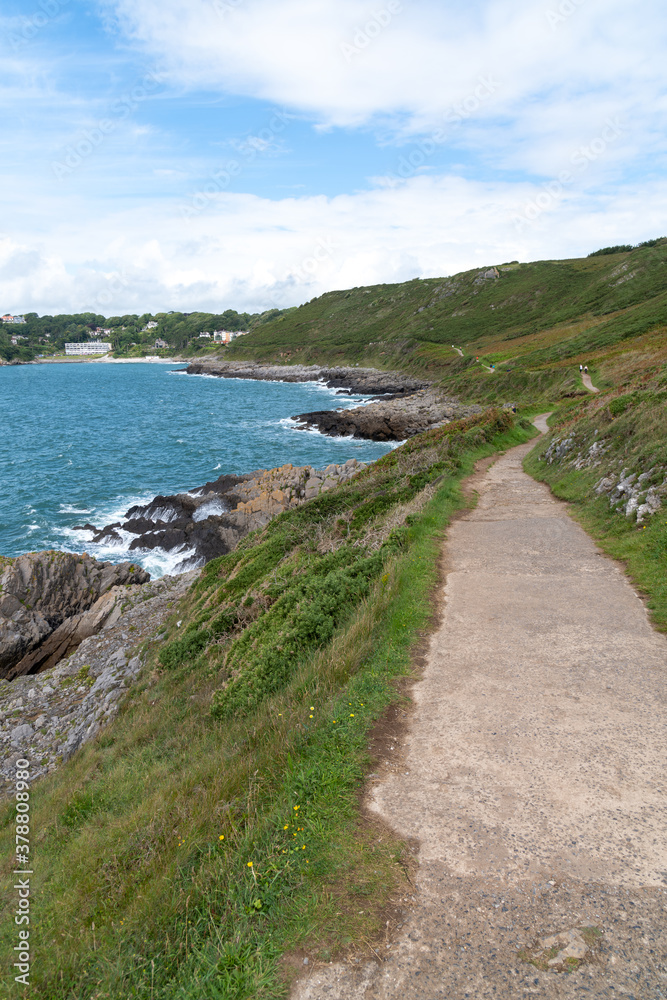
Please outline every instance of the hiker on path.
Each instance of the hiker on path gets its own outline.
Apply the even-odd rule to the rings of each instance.
[[[583,371],[583,365],[581,364],[579,365],[580,375]]]
[[[588,365],[584,366],[584,370],[585,374],[588,374]]]

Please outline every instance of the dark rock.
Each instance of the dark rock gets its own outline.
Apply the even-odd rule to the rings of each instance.
[[[344,367],[331,368],[299,365],[285,366],[265,364],[254,362],[229,362],[218,360],[192,362],[185,370],[190,375],[206,374],[224,378],[239,378],[270,381],[301,382],[324,381],[328,387],[366,395],[382,395],[405,396],[429,386],[428,381],[416,379],[399,372],[383,372],[375,369]]]
[[[318,411],[299,415],[293,418],[299,422],[302,429],[313,428],[331,436],[348,436],[379,441],[403,440],[448,422],[481,411],[480,406],[463,406],[453,399],[442,396],[432,388],[414,392],[404,397],[385,399],[363,406],[340,410]]]
[[[31,656],[49,637],[69,619],[88,611],[104,595],[118,585],[142,584],[150,580],[150,575],[139,567],[127,562],[116,565],[106,562],[99,562],[89,556],[52,551],[25,554],[14,559],[0,559],[0,677],[8,677],[31,671],[36,661]]]

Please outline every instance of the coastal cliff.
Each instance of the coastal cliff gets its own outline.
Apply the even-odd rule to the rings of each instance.
[[[144,584],[151,576],[139,567],[127,562],[116,565],[106,562],[99,562],[89,556],[53,551],[26,553],[14,559],[0,557],[0,677],[8,679],[24,674],[33,673],[52,665],[79,645],[82,639],[95,633],[109,617],[114,609],[120,588],[133,584]]]

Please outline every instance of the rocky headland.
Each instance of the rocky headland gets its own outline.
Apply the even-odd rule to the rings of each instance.
[[[134,506],[128,510],[124,520],[99,529],[89,524],[80,526],[80,530],[89,532],[91,543],[129,545],[130,551],[144,551],[156,548],[183,555],[176,571],[184,571],[202,566],[212,559],[230,552],[248,532],[265,526],[272,517],[350,479],[365,466],[353,458],[342,465],[331,464],[321,471],[308,466],[296,467],[289,464],[269,470],[258,470],[241,476],[223,475],[219,479],[184,493],[168,496],[157,496],[149,504]]]
[[[141,585],[151,578],[145,570],[128,562],[115,565],[107,562],[99,562],[89,556],[53,551],[31,552],[13,559],[0,557],[0,677],[10,679],[25,674],[31,674],[53,665],[77,647],[82,640],[98,631],[114,612],[128,585]]]
[[[363,406],[346,409],[310,412],[294,417],[300,429],[316,429],[327,435],[369,439],[380,441],[401,441],[430,429],[438,427],[453,420],[482,412],[482,407],[476,405],[464,406],[454,399],[445,396],[432,388],[424,388],[400,397],[378,400]]]
[[[193,362],[185,369],[188,375],[206,375],[224,378],[238,378],[264,381],[301,382],[324,382],[328,387],[355,394],[404,396],[428,387],[428,381],[413,378],[400,372],[384,372],[376,369],[356,367],[324,367],[313,365],[272,365],[249,361],[228,362],[217,358]]]

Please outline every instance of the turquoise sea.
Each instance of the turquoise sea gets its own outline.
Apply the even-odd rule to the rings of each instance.
[[[340,395],[318,383],[291,384],[185,375],[182,365],[152,363],[52,364],[0,367],[0,555],[13,556],[28,551],[53,548],[75,552],[87,551],[96,558],[120,561],[128,557],[124,548],[94,546],[72,527],[89,522],[99,527],[120,519],[128,508],[158,495],[185,492],[227,473],[241,473],[288,463],[321,467],[353,457],[371,462],[389,450],[388,444],[328,437],[295,429],[289,418],[302,412],[356,405],[366,397]],[[157,551],[142,553],[132,553],[154,576],[169,572],[180,557]]]

